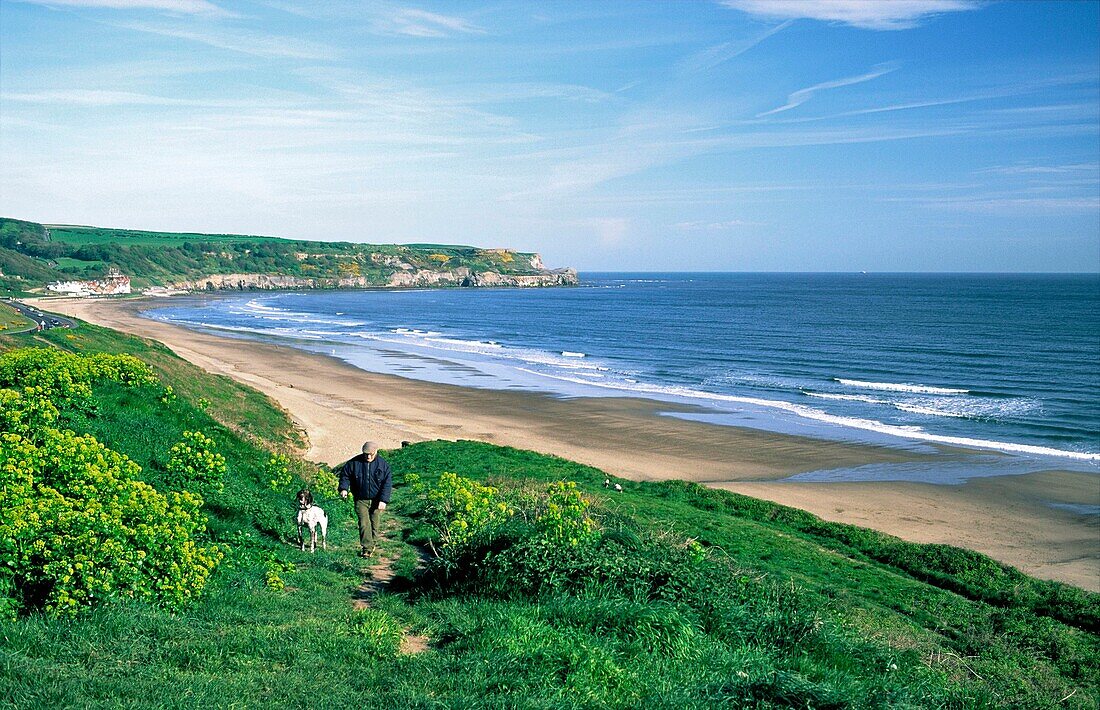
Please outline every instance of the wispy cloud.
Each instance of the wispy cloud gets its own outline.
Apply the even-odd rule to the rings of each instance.
[[[513,82],[494,84],[477,84],[460,87],[462,98],[456,100],[473,104],[505,102],[536,99],[559,99],[576,102],[595,103],[606,101],[613,98],[610,94],[587,86],[572,84],[545,82]]]
[[[672,226],[679,231],[692,232],[721,232],[726,231],[740,227],[755,226],[761,226],[763,223],[735,219],[734,220],[714,221],[690,221],[678,222]]]
[[[485,29],[461,17],[445,15],[412,8],[397,8],[392,12],[375,19],[374,28],[379,33],[428,38],[438,38],[461,34],[486,34]]]
[[[227,17],[237,15],[205,0],[16,0],[23,3],[43,5],[50,7],[67,7],[87,9],[140,10],[152,10],[178,14],[201,15]]]
[[[817,84],[794,92],[789,95],[785,105],[756,115],[759,118],[776,114],[795,108],[810,100],[817,92],[830,89],[844,87],[869,81],[894,71],[897,67],[893,64],[883,64],[877,66],[871,71],[861,75],[834,80]]]
[[[1042,211],[1046,213],[1063,214],[1070,212],[1094,212],[1100,208],[1100,197],[1092,196],[992,196],[971,195],[967,196],[912,199],[898,198],[885,200],[891,202],[916,202],[929,207],[962,211],[995,214],[1008,214],[1031,213]]]
[[[333,59],[337,53],[331,47],[307,40],[253,32],[225,29],[212,29],[202,31],[158,24],[127,22],[116,25],[130,30],[190,41],[225,50],[266,58],[316,59]]]
[[[99,107],[114,106],[209,106],[213,107],[240,106],[243,102],[210,101],[173,98],[125,91],[75,89],[77,90],[57,90],[30,92],[6,92],[0,95],[0,101],[8,101],[69,106],[95,106]]]
[[[681,70],[689,73],[708,70],[716,67],[748,51],[770,37],[790,26],[793,21],[789,20],[748,39],[734,42],[727,42],[709,47],[687,58],[680,63]]]
[[[996,166],[975,171],[975,174],[987,174],[1011,176],[1030,175],[1073,175],[1090,174],[1100,177],[1100,164],[1094,163],[1078,163],[1074,164],[1052,165],[1026,165]]]
[[[796,19],[813,19],[822,21],[839,22],[860,28],[876,30],[900,30],[916,27],[926,18],[942,13],[975,10],[981,7],[980,3],[967,0],[722,0],[722,5],[752,14],[771,18]]]

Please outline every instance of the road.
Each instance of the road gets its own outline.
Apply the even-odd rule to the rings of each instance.
[[[75,326],[75,322],[69,319],[49,312],[45,312],[12,299],[5,301],[27,318],[40,325],[41,329],[46,330],[57,327],[71,328]]]

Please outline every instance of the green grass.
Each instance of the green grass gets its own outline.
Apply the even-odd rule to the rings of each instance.
[[[181,359],[160,343],[89,324],[83,323],[76,329],[53,329],[39,333],[25,333],[0,340],[0,352],[23,346],[47,345],[74,352],[128,353],[138,357],[152,366],[165,384],[170,385],[181,398],[195,406],[201,399],[209,402],[205,413],[237,436],[248,441],[260,443],[268,449],[290,453],[304,450],[306,443],[304,435],[291,421],[285,411],[264,395],[227,377],[212,375]]]
[[[329,551],[301,554],[294,543],[293,484],[274,492],[259,472],[270,448],[292,449],[302,443],[286,415],[260,394],[192,367],[156,344],[83,324],[74,330],[0,338],[0,350],[17,343],[46,343],[76,351],[130,352],[149,362],[178,393],[176,401],[162,402],[113,384],[96,387],[96,410],[64,412],[64,425],[95,436],[138,462],[156,485],[170,445],[187,429],[201,429],[216,440],[229,468],[226,490],[208,501],[210,536],[233,550],[199,602],[176,614],[135,602],[105,606],[68,621],[32,616],[0,624],[0,707],[394,707],[581,708],[594,707],[915,708],[1096,708],[1100,642],[1093,626],[1097,595],[1024,576],[980,555],[947,547],[914,545],[861,528],[827,523],[800,511],[690,484],[623,482],[623,494],[603,489],[604,473],[564,459],[474,442],[428,442],[385,453],[398,476],[383,554],[394,562],[395,582],[363,612],[351,605],[370,564],[359,559],[352,506],[325,496],[320,502],[331,518]],[[576,480],[605,531],[598,545],[579,553],[525,560],[535,575],[501,576],[483,548],[469,552],[470,565],[444,573],[417,565],[431,536],[404,475],[418,473],[429,483],[445,470],[511,491],[537,491],[552,481]],[[428,637],[430,649],[412,656],[399,653],[399,638],[408,632]],[[527,543],[527,529],[518,524],[493,543],[499,553]],[[266,588],[263,573],[275,567],[287,585],[281,592]],[[706,546],[702,562],[680,553],[691,538]],[[317,476],[317,467],[298,461],[298,477]]]
[[[149,246],[179,245],[189,241],[198,241],[218,243],[229,243],[247,241],[287,241],[274,237],[227,234],[180,233],[104,228],[69,225],[44,225],[49,229],[51,240],[77,245],[119,244]]]
[[[69,257],[57,257],[54,261],[56,268],[64,272],[83,276],[86,273],[93,273],[98,274],[106,272],[109,265],[108,262],[101,260],[88,260],[76,259]]]
[[[10,331],[17,331],[29,328],[33,328],[35,324],[9,305],[0,302],[0,334],[4,334]]]

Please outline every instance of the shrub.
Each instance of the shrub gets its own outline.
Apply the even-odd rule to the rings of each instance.
[[[60,412],[44,395],[40,387],[28,387],[20,391],[8,389],[0,389],[0,431],[15,433],[30,439],[40,435],[45,429],[54,425]]]
[[[283,591],[285,588],[285,582],[282,577],[283,574],[292,573],[296,571],[296,566],[294,563],[282,560],[273,553],[269,553],[264,560],[264,581],[267,588],[273,591]]]
[[[289,468],[290,459],[286,456],[281,454],[273,454],[265,465],[264,474],[268,487],[273,490],[278,490],[290,484],[292,478]]]
[[[0,355],[0,386],[32,387],[59,407],[70,405],[79,407],[88,406],[91,398],[91,384],[106,380],[130,386],[155,385],[158,380],[151,367],[135,357],[124,354],[117,355],[102,353],[86,355],[72,353],[52,348],[20,348]]]
[[[166,483],[170,488],[178,490],[195,488],[199,490],[219,492],[224,489],[224,477],[227,468],[224,456],[214,451],[216,444],[212,439],[197,431],[184,431],[182,440],[170,449],[168,462],[166,468]]]
[[[588,515],[589,502],[579,491],[575,482],[560,481],[549,485],[543,497],[534,499],[534,524],[538,534],[550,544],[576,547],[594,542],[600,535],[596,521]]]
[[[224,552],[216,546],[202,547],[196,541],[206,522],[198,512],[203,500],[188,492],[161,494],[137,478],[141,468],[124,456],[105,447],[90,436],[79,436],[69,431],[46,430],[39,444],[13,433],[0,434],[0,568],[11,572],[8,606],[23,610],[41,608],[53,616],[73,615],[81,609],[114,598],[144,599],[175,608],[198,596]]]
[[[330,470],[320,467],[316,467],[311,473],[310,487],[314,494],[322,499],[334,499],[338,494],[338,487],[339,481],[337,475]]]
[[[515,511],[500,499],[497,489],[451,473],[442,473],[436,487],[427,491],[425,512],[428,522],[438,530],[442,553],[457,553],[461,548],[471,545],[475,540],[489,538]]]

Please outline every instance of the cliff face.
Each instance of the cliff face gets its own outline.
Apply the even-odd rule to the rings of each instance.
[[[456,286],[461,287],[540,287],[577,285],[578,279],[575,269],[546,270],[537,274],[501,274],[493,271],[477,272],[465,267],[450,270],[399,270],[390,275],[387,280],[380,282],[365,277],[323,278],[307,278],[274,274],[213,274],[190,280],[169,284],[168,288],[184,290],[277,290],[387,287],[392,288]]]

